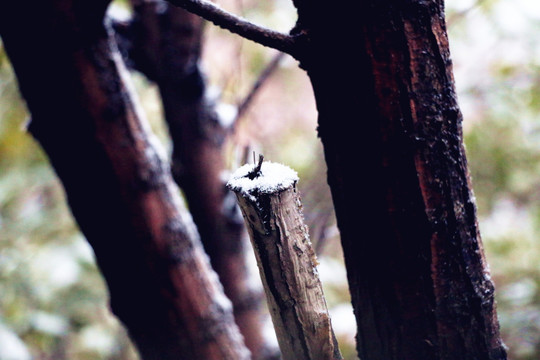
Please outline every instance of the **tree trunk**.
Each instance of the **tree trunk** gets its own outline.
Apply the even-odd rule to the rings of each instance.
[[[506,354],[500,338],[494,303],[494,290],[485,261],[477,224],[474,197],[471,190],[462,136],[462,117],[457,105],[446,31],[442,0],[425,1],[371,0],[328,5],[325,1],[295,0],[300,19],[292,33],[303,37],[298,58],[311,79],[319,113],[319,134],[323,142],[330,184],[343,246],[353,305],[358,326],[358,351],[362,360],[423,359],[506,359]]]
[[[79,2],[67,0],[58,1],[2,2],[0,6],[0,34],[17,76],[21,90],[32,116],[29,130],[42,145],[64,186],[71,209],[82,231],[92,246],[110,292],[112,310],[126,326],[144,359],[247,359],[249,354],[234,323],[230,303],[225,297],[204,253],[194,225],[182,204],[178,191],[151,135],[141,118],[128,87],[120,58],[103,24],[103,17],[108,1]]]
[[[250,272],[247,265],[247,234],[233,195],[225,187],[223,176],[225,170],[224,147],[225,140],[232,132],[233,126],[226,126],[217,112],[214,100],[209,98],[206,89],[206,79],[200,67],[200,59],[204,21],[199,17],[179,8],[173,7],[161,0],[147,1],[132,1],[134,8],[134,19],[128,34],[130,47],[129,58],[134,67],[156,83],[160,92],[165,116],[173,146],[172,161],[173,176],[183,191],[206,252],[209,256],[213,268],[217,273],[227,296],[232,302],[236,322],[254,359],[266,359],[279,357],[279,348],[270,345],[263,335],[264,313],[262,287],[252,283]]]

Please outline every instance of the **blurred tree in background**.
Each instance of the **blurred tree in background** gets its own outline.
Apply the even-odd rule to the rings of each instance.
[[[480,225],[493,277],[498,290],[498,309],[502,333],[511,358],[518,360],[538,359],[540,355],[540,225],[540,145],[538,134],[540,103],[540,6],[533,0],[446,1],[447,15],[457,88],[464,119],[467,150],[480,217]],[[122,328],[109,313],[105,287],[94,262],[92,251],[79,233],[66,206],[61,187],[40,149],[23,130],[27,115],[6,55],[0,52],[0,359],[78,359],[137,359],[136,355]],[[354,359],[354,325],[333,216],[320,143],[316,136],[316,114],[307,77],[290,58],[285,58],[263,87],[239,125],[238,131],[226,147],[231,169],[237,165],[234,148],[248,144],[262,151],[268,159],[288,164],[299,172],[301,190],[312,238],[320,253],[321,273],[335,328],[345,355]],[[221,103],[237,105],[276,53],[215,28],[208,27],[204,52],[212,52],[215,56],[202,56],[210,83],[219,90]],[[228,6],[247,17],[276,29],[286,31],[294,25],[295,11],[289,1],[258,2],[246,0],[242,2],[231,1]],[[155,131],[169,149],[157,88],[138,73],[134,73],[138,94]],[[113,11],[128,11],[126,3],[119,1]],[[283,97],[287,93],[295,93],[295,98]]]

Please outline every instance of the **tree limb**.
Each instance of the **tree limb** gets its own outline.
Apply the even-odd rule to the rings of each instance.
[[[181,7],[207,20],[224,29],[265,46],[276,49],[294,56],[297,51],[297,37],[269,29],[263,27],[252,23],[247,20],[230,13],[224,10],[218,6],[206,0],[166,0],[171,4]]]
[[[206,252],[209,256],[213,268],[217,273],[226,295],[232,302],[235,319],[254,360],[268,360],[279,358],[279,350],[276,343],[265,335],[260,324],[268,315],[263,306],[264,297],[261,283],[253,283],[245,254],[248,250],[249,240],[233,194],[226,190],[221,174],[226,170],[224,152],[225,141],[232,133],[233,128],[221,120],[214,99],[208,95],[204,71],[199,64],[201,50],[203,46],[203,31],[204,19],[181,8],[170,5],[163,0],[143,1],[132,0],[134,15],[126,44],[129,48],[125,52],[134,68],[143,73],[158,86],[165,119],[172,146],[171,158],[174,178],[183,191],[193,219],[197,226]]]
[[[109,290],[111,309],[126,327],[144,360],[201,359],[248,359],[250,355],[234,322],[232,308],[208,261],[191,217],[185,207],[156,141],[135,102],[124,66],[108,31],[103,24],[103,12],[88,2],[34,0],[30,5],[33,11],[26,11],[29,4],[17,2],[0,2],[0,35],[17,77],[19,87],[32,116],[29,131],[42,146],[63,185],[72,212],[82,232],[92,247]]]
[[[233,124],[236,124],[240,118],[244,115],[249,107],[252,103],[256,95],[264,84],[272,74],[278,67],[285,55],[283,52],[278,52],[280,53],[275,54],[271,61],[266,67],[259,75],[259,76],[253,84],[250,90],[246,96],[242,100],[238,105],[237,109],[237,113]]]

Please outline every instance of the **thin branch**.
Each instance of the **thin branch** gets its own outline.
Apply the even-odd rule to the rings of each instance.
[[[278,66],[286,54],[282,52],[279,52],[274,56],[270,62],[266,67],[260,74],[248,93],[242,101],[238,104],[236,117],[233,123],[236,123],[245,113],[247,109],[248,109],[259,90],[270,76],[278,67]]]
[[[226,11],[214,4],[206,0],[166,0],[171,4],[181,7],[207,20],[224,29],[265,46],[276,49],[294,56],[297,49],[297,45],[296,37],[259,26]]]

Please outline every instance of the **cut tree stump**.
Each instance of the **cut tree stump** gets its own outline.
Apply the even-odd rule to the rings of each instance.
[[[342,359],[333,330],[317,269],[317,260],[309,239],[307,227],[304,223],[300,198],[296,188],[298,178],[296,172],[283,165],[264,161],[261,155],[258,164],[247,164],[238,169],[227,184],[229,188],[235,192],[246,223],[256,256],[268,303],[282,355],[284,360]]]

